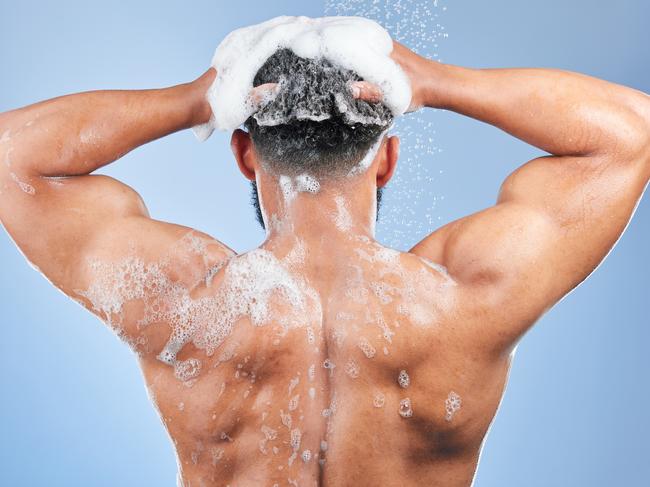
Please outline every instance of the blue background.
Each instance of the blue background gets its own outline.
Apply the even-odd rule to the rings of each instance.
[[[647,196],[641,203],[627,232],[595,274],[542,318],[520,345],[503,405],[489,435],[478,472],[476,486],[583,486],[648,485],[650,470],[648,455],[650,388],[648,384],[650,323],[647,305],[650,297],[650,202]],[[6,233],[0,234],[0,291],[2,340],[0,346],[0,469],[5,486],[174,486],[176,466],[170,442],[148,400],[133,356],[101,323],[58,292],[26,264]],[[186,81],[202,73],[219,41],[232,29],[282,14],[323,15],[322,3],[293,0],[234,2],[207,1],[177,2],[0,1],[0,111],[58,95],[90,89],[158,87]],[[650,92],[648,20],[650,5],[643,0],[614,2],[548,0],[544,2],[494,1],[486,2],[438,2],[439,20],[449,34],[437,51],[444,62],[477,67],[544,66],[575,70]],[[238,250],[251,249],[263,239],[248,203],[248,187],[231,159],[227,134],[217,134],[201,145],[187,131],[140,148],[106,171],[140,191],[155,218],[182,223],[209,232]],[[493,204],[500,182],[516,167],[540,152],[486,125],[449,113],[431,112],[438,151],[429,162],[439,175],[433,182],[413,180],[409,184],[432,184],[426,191],[439,197],[434,218],[439,225]],[[385,205],[400,205],[400,195],[390,192]],[[391,219],[381,227],[380,235],[391,237]]]

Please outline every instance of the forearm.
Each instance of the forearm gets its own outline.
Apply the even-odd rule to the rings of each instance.
[[[195,82],[163,89],[130,91],[99,91],[76,94],[53,99],[2,114],[0,121],[0,129],[11,148],[7,162],[11,164],[11,170],[31,176],[67,176],[87,174],[117,159],[140,145],[180,130],[207,121],[210,114],[204,95],[208,83],[201,81],[205,75]]]
[[[650,137],[650,96],[636,90],[579,74],[549,69],[496,69],[474,70],[428,61],[429,74],[424,103],[429,106],[451,110],[496,126],[513,135],[554,155],[589,155],[635,150],[640,146],[646,146]]]

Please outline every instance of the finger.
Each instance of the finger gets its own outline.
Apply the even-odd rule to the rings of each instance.
[[[248,96],[253,107],[258,108],[263,106],[267,104],[274,99],[277,95],[280,89],[279,83],[266,83],[253,88]]]
[[[383,93],[379,86],[365,81],[358,81],[350,83],[350,89],[354,98],[366,101],[370,103],[380,103],[383,99]]]

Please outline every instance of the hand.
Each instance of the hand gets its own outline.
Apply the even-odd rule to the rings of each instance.
[[[211,67],[198,78],[186,85],[190,88],[192,96],[192,119],[191,126],[207,123],[212,118],[212,110],[206,96],[208,90],[216,78],[217,70]],[[254,88],[250,92],[248,100],[251,115],[274,98],[278,93],[280,86],[278,83],[267,83]]]
[[[349,87],[352,94],[355,99],[360,99],[369,103],[380,103],[383,99],[383,93],[378,85],[364,81],[349,82]]]
[[[280,90],[280,83],[266,83],[253,88],[250,92],[248,100],[251,110],[251,114],[255,112],[273,100],[277,95]]]
[[[391,57],[402,69],[409,79],[412,92],[411,102],[406,112],[411,112],[417,110],[425,106],[430,106],[427,88],[427,82],[431,76],[432,63],[427,59],[418,55],[401,44],[395,41]],[[372,103],[382,102],[383,94],[381,90],[377,85],[364,81],[350,83],[350,88],[354,97]]]
[[[407,111],[409,112],[417,110],[425,106],[431,106],[427,90],[431,77],[431,68],[437,64],[415,53],[397,41],[393,41],[393,50],[390,57],[399,65],[408,77],[410,81],[412,93],[411,103]]]
[[[185,86],[189,87],[191,95],[192,119],[190,126],[194,126],[206,123],[211,119],[212,114],[212,110],[206,96],[208,90],[212,84],[217,74],[216,70],[214,68],[210,68],[198,78]]]

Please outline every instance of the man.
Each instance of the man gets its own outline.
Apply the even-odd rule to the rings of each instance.
[[[0,218],[27,258],[56,286],[103,319],[136,351],[152,398],[177,448],[180,485],[404,485],[467,486],[472,482],[483,440],[501,399],[514,346],[537,319],[591,273],[621,236],[650,178],[650,98],[641,92],[581,75],[542,69],[474,70],[428,61],[396,43],[392,57],[411,78],[412,107],[443,108],[490,123],[552,154],[524,164],[504,181],[495,206],[441,227],[404,254],[385,248],[373,239],[378,190],[388,184],[398,160],[399,140],[383,135],[390,117],[381,107],[381,92],[366,82],[353,83],[350,93],[364,109],[384,114],[375,124],[352,126],[332,107],[329,119],[264,128],[254,117],[232,135],[232,149],[242,174],[253,182],[267,236],[260,248],[240,256],[212,237],[188,228],[151,219],[136,192],[112,178],[89,174],[148,141],[207,122],[212,114],[204,96],[216,73],[212,69],[191,83],[161,90],[91,92],[54,99],[0,115]],[[258,73],[253,99],[261,100],[276,80],[272,58]],[[304,61],[278,51],[277,57],[288,56],[286,78]]]

